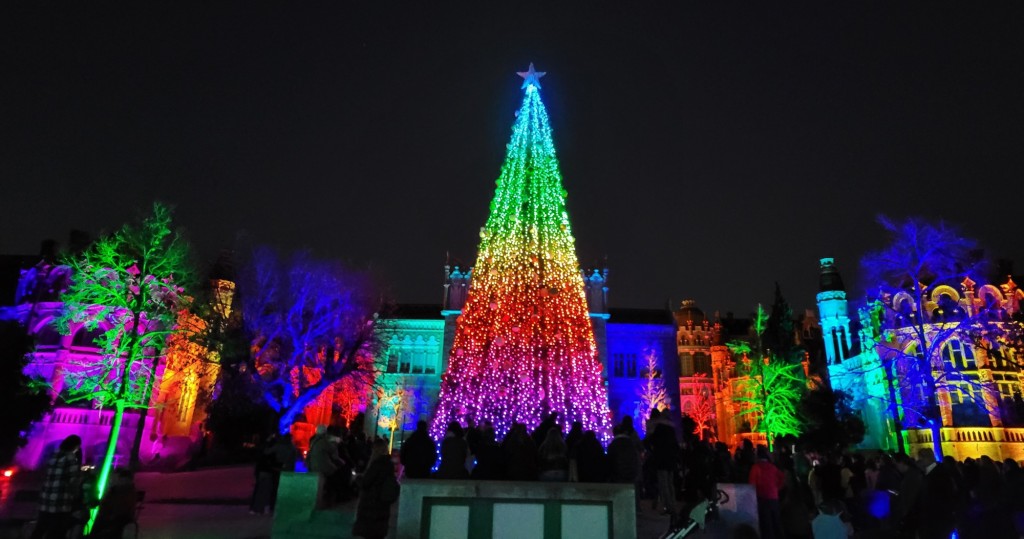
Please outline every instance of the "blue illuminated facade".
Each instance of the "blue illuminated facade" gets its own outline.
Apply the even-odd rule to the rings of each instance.
[[[395,436],[396,447],[413,430],[418,419],[429,419],[438,398],[441,378],[446,368],[456,321],[466,298],[471,273],[457,266],[445,268],[444,299],[441,305],[402,305],[380,324],[386,349],[377,363],[381,373],[377,378],[378,394],[389,395],[403,388],[406,400]],[[680,417],[679,382],[679,361],[676,344],[676,328],[672,312],[667,309],[607,309],[607,270],[584,273],[583,277],[600,360],[603,364],[613,421],[618,422],[624,416],[633,416],[637,425],[650,411],[640,411],[640,387],[644,380],[644,354],[654,353],[658,359],[659,377],[664,384],[671,416],[677,423]],[[374,396],[368,406],[366,426],[370,433],[388,434],[380,417],[378,397]]]

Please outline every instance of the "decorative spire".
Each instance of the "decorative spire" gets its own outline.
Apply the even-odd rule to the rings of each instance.
[[[519,76],[525,80],[520,88],[525,89],[532,85],[538,89],[542,88],[539,82],[540,78],[546,75],[546,72],[536,72],[532,61],[529,65],[528,71],[522,72],[517,72],[518,77]]]

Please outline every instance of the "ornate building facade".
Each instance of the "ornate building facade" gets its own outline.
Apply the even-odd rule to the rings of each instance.
[[[68,268],[44,260],[20,271],[12,306],[4,308],[5,317],[19,321],[36,342],[26,369],[26,374],[47,383],[55,403],[53,410],[31,428],[26,445],[17,452],[15,463],[24,468],[33,469],[40,465],[66,436],[76,434],[83,438],[83,456],[86,462],[96,462],[102,457],[110,430],[113,410],[94,409],[90,401],[67,405],[61,399],[66,376],[79,366],[97,362],[101,352],[94,343],[95,338],[108,328],[101,326],[92,331],[80,325],[72,325],[66,335],[60,332],[56,324],[63,306],[59,298],[67,286],[70,275]],[[202,440],[201,425],[205,417],[204,399],[210,395],[217,377],[217,353],[187,339],[171,339],[156,369],[150,410],[145,415],[144,424],[140,426],[143,414],[136,410],[125,411],[117,453],[118,460],[128,459],[138,429],[143,428],[142,442],[139,448],[140,459],[145,463],[160,459],[183,460]],[[214,277],[209,284],[213,287],[214,307],[224,319],[230,317],[230,307],[234,293],[234,282]],[[206,330],[204,321],[189,312],[181,312],[178,323],[190,332],[200,333]]]
[[[366,411],[366,429],[372,433],[387,434],[395,427],[395,443],[400,444],[407,432],[413,430],[418,420],[429,418],[437,401],[441,378],[446,370],[456,322],[464,304],[472,272],[456,266],[445,266],[443,303],[439,305],[401,305],[391,317],[382,320],[380,326],[386,347],[378,363],[381,372]],[[610,413],[617,419],[627,415],[645,417],[649,411],[640,411],[641,389],[646,376],[653,376],[666,385],[666,405],[679,421],[678,372],[674,341],[675,328],[669,310],[607,309],[608,270],[582,272],[599,357],[603,365],[609,397]],[[650,355],[656,358],[658,366],[654,375],[645,370],[644,357]]]
[[[733,447],[745,438],[763,444],[765,435],[755,432],[757,416],[739,414],[743,406],[736,400],[748,387],[735,358],[726,344],[730,340],[753,340],[751,321],[731,316],[708,318],[693,300],[684,300],[678,309],[617,309],[608,307],[608,270],[591,270],[582,272],[599,357],[603,365],[611,415],[615,421],[630,415],[639,429],[650,412],[642,404],[648,380],[654,379],[665,389],[665,406],[677,427],[684,412],[698,423],[698,434],[705,439],[724,442]],[[446,265],[442,305],[403,305],[380,324],[386,348],[379,361],[378,387],[366,404],[367,432],[388,435],[393,427],[396,446],[415,428],[417,420],[429,418],[437,399],[441,379],[446,369],[455,324],[465,300],[472,271]],[[795,321],[794,341],[801,345],[810,343],[813,350],[821,334],[816,317],[809,312]]]
[[[960,283],[921,285],[922,313],[909,290],[885,297],[877,305],[858,309],[855,318],[851,318],[845,288],[832,258],[821,259],[820,288],[817,298],[826,346],[829,375],[833,388],[849,393],[867,428],[863,448],[916,452],[920,448],[931,448],[936,435],[944,453],[958,459],[987,455],[995,459],[1024,460],[1024,402],[1019,359],[1021,308],[1024,295],[1010,276],[1000,285],[980,285],[966,277]],[[928,357],[919,349],[921,328],[928,349],[936,351]],[[914,370],[923,363],[931,381]],[[921,425],[930,419],[934,428]],[[937,413],[928,413],[927,407],[937,408]]]

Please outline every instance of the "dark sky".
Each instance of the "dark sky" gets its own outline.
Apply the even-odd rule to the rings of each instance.
[[[400,302],[439,302],[445,252],[471,264],[521,94],[515,73],[535,61],[554,130],[581,262],[585,267],[607,258],[614,307],[657,307],[691,297],[707,310],[749,312],[756,301],[770,301],[776,279],[796,309],[813,305],[819,256],[834,256],[851,283],[862,252],[883,245],[874,215],[940,217],[960,224],[995,256],[1024,262],[1020,228],[1020,183],[1024,175],[1023,12],[988,10],[969,2],[863,7],[860,2],[762,3],[704,6],[625,2],[611,9],[558,3],[488,2],[383,8],[304,2],[270,8],[257,3],[186,6],[175,2],[143,12],[90,5],[73,11],[5,6],[0,13],[0,253],[34,253],[43,237],[65,238],[70,227],[96,232],[117,227],[156,199],[168,201],[203,259],[238,244],[238,237],[345,259],[379,270]]]

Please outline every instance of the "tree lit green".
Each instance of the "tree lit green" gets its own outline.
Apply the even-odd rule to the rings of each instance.
[[[98,240],[80,255],[69,257],[63,262],[72,269],[71,283],[62,296],[64,311],[57,323],[65,335],[82,326],[88,331],[99,333],[94,342],[100,351],[99,355],[70,360],[63,374],[62,395],[67,402],[90,401],[98,408],[114,408],[114,415],[97,483],[98,495],[103,495],[115,455],[125,409],[146,409],[150,404],[156,370],[168,336],[177,331],[176,318],[188,301],[182,284],[189,275],[187,244],[171,228],[171,211],[165,206],[155,203],[152,215],[137,225],[126,225],[120,230]],[[89,523],[95,518],[95,509]]]

